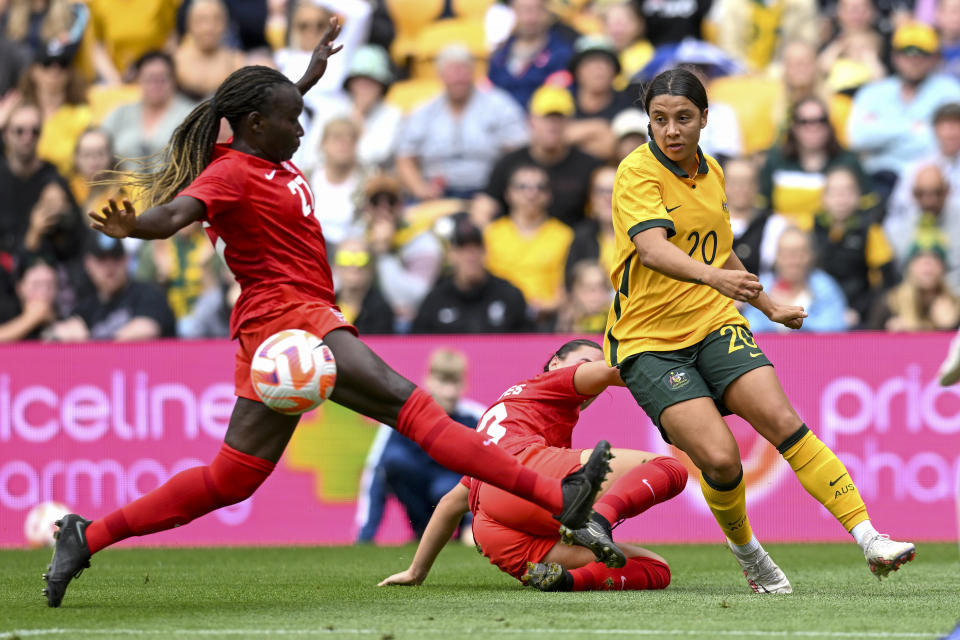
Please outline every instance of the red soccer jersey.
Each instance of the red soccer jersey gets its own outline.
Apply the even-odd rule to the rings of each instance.
[[[572,382],[579,364],[543,373],[530,380],[511,386],[500,397],[483,415],[478,423],[477,430],[487,435],[490,439],[511,454],[516,454],[532,444],[538,443],[550,446],[567,448],[571,446],[572,432],[579,418],[581,405],[592,397],[577,393]]]
[[[241,293],[231,315],[231,336],[236,337],[239,328],[249,320],[263,315],[281,303],[301,301],[334,303],[333,281],[320,224],[314,214],[314,198],[307,182],[300,171],[288,160],[280,164],[232,149],[226,145],[216,145],[212,160],[199,176],[178,195],[194,197],[204,203],[206,210],[201,220],[212,243],[241,286]]]
[[[534,378],[511,386],[500,397],[483,415],[478,423],[477,430],[489,437],[492,442],[514,455],[534,444],[565,448],[571,447],[572,433],[579,419],[581,405],[593,397],[576,393],[573,380],[575,372],[582,363],[542,373]],[[460,482],[469,488],[469,505],[472,512],[476,511],[478,502],[480,481],[473,478],[463,477]]]

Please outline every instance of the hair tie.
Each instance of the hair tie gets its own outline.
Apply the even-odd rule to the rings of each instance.
[[[210,107],[214,114],[214,115],[218,115],[216,102],[214,98],[210,98],[209,103]]]

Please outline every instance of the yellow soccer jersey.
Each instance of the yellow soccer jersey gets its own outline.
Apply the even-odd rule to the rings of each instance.
[[[711,332],[726,324],[749,326],[730,299],[709,286],[676,280],[645,267],[639,262],[632,238],[639,232],[656,227],[666,227],[668,239],[694,259],[720,269],[731,253],[733,237],[726,201],[724,180],[718,163],[698,150],[701,160],[697,175],[691,178],[651,142],[637,148],[619,165],[613,195],[613,221],[617,247],[610,278],[617,293],[608,316],[604,345],[607,362],[615,365],[629,356],[648,351],[673,351],[698,343]]]
[[[523,235],[509,217],[501,217],[488,225],[484,232],[484,242],[487,254],[487,268],[493,275],[505,279],[522,291],[527,302],[535,307],[552,309],[559,303],[563,289],[564,271],[568,252],[573,239],[573,231],[565,224],[554,218],[549,218],[531,235]]]

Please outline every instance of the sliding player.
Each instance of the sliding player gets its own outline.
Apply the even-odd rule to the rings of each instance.
[[[563,529],[559,537],[547,511],[476,479],[466,479],[440,500],[408,569],[383,580],[379,586],[422,584],[434,561],[467,510],[474,513],[473,533],[476,543],[493,564],[521,581],[544,591],[570,591],[613,589],[662,589],[670,583],[670,571],[665,559],[636,545],[616,545],[611,539],[611,526],[677,495],[686,486],[687,472],[677,460],[641,451],[616,449],[611,472],[594,507],[595,513],[585,527],[578,530]],[[609,385],[623,385],[616,368],[606,366],[600,345],[588,340],[574,340],[563,345],[549,360],[542,375],[509,387],[482,417],[477,430],[527,465],[553,477],[561,477],[579,467],[590,452],[570,448],[572,431],[578,422],[580,410]]]

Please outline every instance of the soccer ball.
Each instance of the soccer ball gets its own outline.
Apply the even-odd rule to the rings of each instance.
[[[290,329],[278,332],[268,338],[257,348],[251,363],[251,378],[252,386],[263,403],[272,410],[288,415],[298,415],[314,409],[330,396],[336,383],[336,364],[332,351],[316,336],[304,330]]]
[[[70,513],[70,509],[62,503],[51,501],[45,501],[34,506],[27,514],[24,524],[24,533],[26,541],[31,548],[39,548],[47,546],[53,546],[55,542],[54,533],[58,528],[53,523]]]

